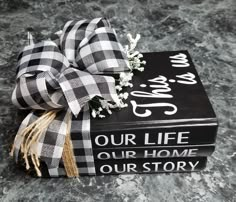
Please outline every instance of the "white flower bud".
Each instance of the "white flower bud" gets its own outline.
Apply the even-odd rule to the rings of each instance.
[[[112,112],[111,110],[107,108],[107,111],[111,116]]]
[[[100,113],[99,118],[104,118],[106,116],[101,114]]]
[[[91,113],[92,117],[95,118],[96,118],[97,114],[95,110],[93,109]]]
[[[136,43],[140,40],[141,36],[140,34],[137,34],[135,38]]]
[[[138,56],[138,58],[142,58],[143,56],[144,55],[140,53]]]
[[[145,65],[146,63],[146,61],[144,59],[141,63]]]
[[[126,100],[128,98],[129,94],[126,92],[123,94],[123,98]]]

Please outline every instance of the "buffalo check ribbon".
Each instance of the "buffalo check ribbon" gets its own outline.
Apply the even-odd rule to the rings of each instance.
[[[72,146],[74,160],[78,169],[80,175],[95,175],[95,168],[90,135],[90,124],[89,101],[96,96],[118,103],[119,101],[115,87],[115,79],[111,76],[103,76],[129,70],[129,63],[125,52],[109,22],[103,18],[96,18],[90,21],[84,20],[67,22],[62,31],[55,40],[49,40],[26,46],[19,55],[17,67],[16,85],[12,95],[12,102],[20,109],[31,109],[31,111],[22,122],[14,141],[14,154],[17,160],[18,156],[20,150],[28,149],[29,153],[35,154],[40,160],[46,162],[50,177],[55,177],[65,175],[69,176],[62,161],[66,143],[68,128],[70,132],[70,139],[72,144],[67,144],[67,146]],[[45,119],[46,123],[39,125],[44,128],[41,134],[31,138],[24,140],[22,133],[29,126],[38,121],[43,117],[42,112],[49,112],[55,111],[56,116]],[[22,143],[25,141],[31,142],[30,148],[22,147]],[[32,160],[38,165],[37,159],[32,156]],[[30,133],[33,129],[37,133],[35,127],[27,132]]]

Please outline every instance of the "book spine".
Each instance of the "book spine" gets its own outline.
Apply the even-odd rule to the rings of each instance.
[[[138,159],[108,160],[110,161],[96,160],[95,163],[96,171],[96,175],[107,175],[128,174],[135,174],[139,173],[146,174],[150,173],[181,172],[190,172],[199,171],[205,168],[206,166],[207,158],[205,157],[187,157],[185,158],[176,158],[146,159]]]
[[[160,147],[162,146],[157,147],[153,146],[149,147],[134,147],[130,148],[124,147],[118,148],[96,149],[93,150],[93,154],[95,159],[103,160],[116,159],[127,159],[146,158],[144,159],[151,158],[157,158],[186,157],[195,157],[210,156],[214,151],[215,147],[214,143],[210,145],[184,146],[168,146]]]
[[[141,129],[118,130],[114,131],[109,131],[95,132],[91,131],[91,135],[92,145],[94,149],[99,148],[106,148],[137,147],[163,146],[176,145],[174,146],[194,145],[209,144],[213,144],[215,141],[217,129],[217,125],[214,124],[210,125],[191,126],[175,127],[174,126],[168,127],[151,128]]]

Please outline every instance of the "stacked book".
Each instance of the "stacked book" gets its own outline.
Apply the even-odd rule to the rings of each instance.
[[[140,173],[183,172],[199,171],[206,167],[207,157],[211,155],[215,148],[215,140],[217,132],[218,123],[215,114],[205,91],[188,52],[186,51],[174,51],[170,52],[162,52],[144,53],[144,59],[147,63],[144,72],[135,75],[132,81],[134,87],[127,89],[130,95],[127,101],[128,107],[114,113],[103,119],[91,119],[91,129],[90,133],[92,144],[93,155],[92,162],[94,162],[96,175],[131,174]],[[44,164],[43,169],[46,177],[48,176],[47,169]],[[74,150],[74,154],[81,155],[81,151]],[[81,134],[74,134],[76,139]],[[81,171],[79,175],[87,175]]]
[[[218,126],[216,117],[190,56],[187,51],[173,51],[175,52],[145,53],[143,58],[147,62],[144,73],[138,75],[133,78],[134,87],[130,89],[128,102],[129,106],[121,111],[115,112],[110,116],[104,119],[93,119],[91,122],[91,135],[96,172],[97,175],[140,173],[179,172],[199,171],[205,168],[208,156],[213,153],[215,146],[214,145]]]

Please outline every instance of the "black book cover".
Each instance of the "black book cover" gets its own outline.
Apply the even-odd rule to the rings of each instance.
[[[175,158],[184,157],[197,157],[210,156],[214,151],[215,147],[214,143],[209,145],[199,145],[177,146],[163,146],[155,147],[157,146],[141,147],[131,147],[113,148],[93,149],[93,153],[94,159],[102,160],[119,159],[123,159],[152,158],[168,158],[177,157]]]
[[[175,158],[143,159],[137,159],[109,160],[105,161],[101,160],[96,160],[95,163],[96,171],[96,175],[106,175],[127,174],[134,174],[139,173],[146,174],[150,173],[177,172],[190,172],[199,171],[205,168],[206,166],[207,158],[205,157],[188,157],[184,158]]]
[[[213,109],[202,84],[189,54],[187,51],[172,51],[170,52],[160,52],[144,53],[144,59],[147,63],[144,72],[135,75],[132,81],[133,87],[127,89],[130,95],[127,101],[128,107],[116,112],[109,116],[103,119],[91,119],[91,136],[93,148],[137,147],[176,145],[188,145],[211,144],[215,142],[218,123]]]

